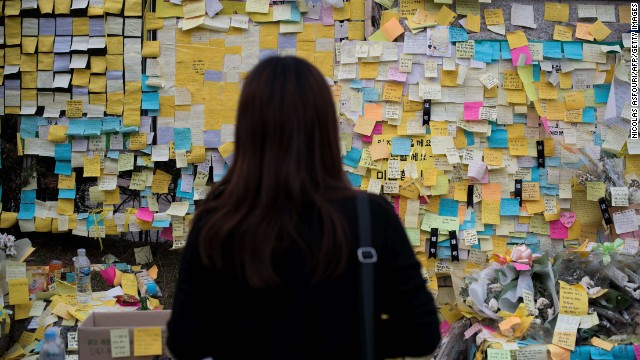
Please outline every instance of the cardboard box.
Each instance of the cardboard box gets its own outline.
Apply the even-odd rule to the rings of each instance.
[[[79,358],[85,360],[108,360],[112,359],[111,354],[110,331],[116,329],[128,329],[131,356],[127,357],[120,357],[117,359],[134,359],[138,360],[169,359],[171,358],[168,350],[166,346],[166,338],[167,334],[166,325],[172,312],[167,310],[165,311],[145,311],[123,312],[95,312],[89,315],[85,321],[78,328]],[[134,328],[143,328],[146,327],[162,327],[162,333],[163,353],[162,357],[150,356],[134,356]]]

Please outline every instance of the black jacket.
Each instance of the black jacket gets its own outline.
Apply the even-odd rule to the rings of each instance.
[[[211,356],[214,360],[237,359],[359,359],[361,355],[359,292],[359,263],[355,252],[358,242],[357,218],[355,197],[335,201],[335,206],[343,215],[349,227],[354,249],[346,271],[337,278],[310,285],[311,272],[305,269],[305,258],[300,249],[291,249],[274,256],[274,267],[283,284],[273,288],[256,290],[248,287],[234,272],[206,266],[201,260],[198,247],[202,224],[194,223],[184,252],[174,299],[173,313],[168,325],[168,347],[177,359],[199,360]],[[371,195],[370,200],[372,231],[372,243],[378,254],[378,261],[375,266],[376,357],[422,356],[433,352],[440,341],[439,324],[433,299],[426,289],[420,269],[403,227],[392,206],[383,197]],[[307,241],[319,241],[318,231],[309,230]],[[383,321],[380,317],[383,313],[387,315]]]

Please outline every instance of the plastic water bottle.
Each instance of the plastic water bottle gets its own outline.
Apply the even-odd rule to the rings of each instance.
[[[78,256],[74,259],[76,280],[77,295],[76,299],[78,304],[89,304],[92,300],[91,277],[90,260],[87,258],[85,249],[78,249]]]
[[[45,341],[41,348],[39,358],[41,360],[65,360],[65,348],[64,344],[62,340],[59,336],[59,329],[56,327],[51,327],[46,330],[44,335]]]

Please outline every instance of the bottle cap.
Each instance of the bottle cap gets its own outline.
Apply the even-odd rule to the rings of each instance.
[[[45,332],[45,340],[49,341],[50,340],[54,340],[58,337],[58,333],[59,331],[58,327],[49,327]]]
[[[83,248],[79,249],[78,250],[78,255],[81,256],[86,256],[86,250]]]

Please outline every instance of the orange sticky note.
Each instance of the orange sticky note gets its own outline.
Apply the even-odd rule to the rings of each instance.
[[[369,119],[371,119],[377,121],[382,121],[383,119],[383,109],[382,104],[378,103],[366,103],[364,106],[364,116]]]
[[[376,120],[367,118],[368,117],[359,117],[354,128],[354,132],[355,132],[360,134],[369,136],[372,132],[376,122]]]
[[[576,28],[576,38],[586,40],[593,41],[595,36],[591,35],[591,34],[590,30],[592,26],[592,24],[586,23],[582,23],[578,22]]]
[[[375,143],[370,146],[370,151],[372,160],[374,161],[389,157],[390,155],[389,147],[385,142],[381,142],[379,143]]]
[[[383,25],[382,24],[381,30],[385,36],[389,40],[387,41],[392,41],[396,39],[400,35],[404,33],[404,30],[397,18],[393,17]]]

